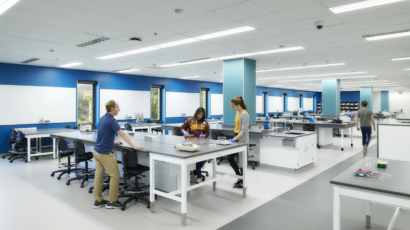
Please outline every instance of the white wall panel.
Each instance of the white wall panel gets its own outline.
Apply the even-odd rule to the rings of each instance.
[[[268,112],[272,113],[273,112],[284,112],[283,109],[283,97],[272,96],[268,96]]]

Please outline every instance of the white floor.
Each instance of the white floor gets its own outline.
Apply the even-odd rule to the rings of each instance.
[[[156,211],[153,215],[142,203],[131,202],[126,211],[117,210],[93,209],[94,194],[88,194],[88,188],[93,185],[91,180],[84,188],[80,188],[79,181],[72,183],[69,187],[65,183],[69,176],[63,176],[60,181],[49,175],[52,171],[57,170],[58,161],[51,158],[45,158],[28,163],[18,160],[11,164],[5,159],[0,159],[0,196],[2,200],[0,207],[0,229],[10,230],[33,229],[51,230],[94,229],[106,230],[111,229],[126,229],[132,226],[139,229],[184,229],[191,227],[198,229],[216,229],[291,189],[362,150],[360,139],[354,137],[354,147],[346,147],[344,152],[340,151],[340,138],[334,138],[334,146],[318,149],[318,161],[312,166],[296,173],[258,168],[254,170],[249,169],[249,181],[247,198],[242,198],[242,191],[231,188],[235,180],[231,178],[218,182],[217,190],[213,191],[212,186],[205,186],[192,191],[188,200],[187,227],[180,226],[180,203],[159,196],[156,205]],[[219,171],[231,172],[232,170],[228,163],[219,165]],[[211,172],[212,164],[207,164],[206,169]],[[375,137],[372,141],[372,145],[376,143]],[[108,192],[104,195],[108,199]]]

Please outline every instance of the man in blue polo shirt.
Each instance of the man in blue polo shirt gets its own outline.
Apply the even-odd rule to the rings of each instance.
[[[144,149],[143,147],[134,145],[127,134],[120,127],[118,123],[114,118],[120,111],[119,105],[113,100],[111,100],[105,104],[107,112],[104,116],[100,118],[98,125],[97,139],[93,153],[96,167],[94,183],[94,187],[95,199],[94,208],[100,208],[104,206],[108,209],[114,209],[121,208],[121,204],[118,200],[119,183],[120,179],[120,174],[117,161],[113,153],[113,146],[123,144],[120,142],[114,142],[116,132],[121,136],[123,140],[129,144],[133,149]],[[109,194],[109,200],[107,201],[103,199],[102,192],[104,177],[104,169],[110,177]]]

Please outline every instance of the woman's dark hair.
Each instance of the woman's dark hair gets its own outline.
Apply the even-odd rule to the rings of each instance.
[[[247,108],[246,104],[244,103],[244,99],[240,96],[232,98],[230,102],[237,106],[238,105],[240,105],[242,108],[243,109],[247,111],[249,114],[249,110]]]
[[[191,121],[192,126],[194,124],[202,124],[205,120],[206,122],[206,112],[204,108],[200,107],[196,110],[196,111],[193,117],[191,117],[192,120]],[[202,120],[198,120],[197,117],[197,116],[199,113],[203,113],[203,115],[201,119]]]

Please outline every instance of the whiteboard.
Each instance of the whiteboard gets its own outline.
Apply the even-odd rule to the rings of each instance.
[[[171,92],[167,92],[166,95],[166,117],[182,117],[182,113],[186,115],[183,117],[189,117],[194,115],[196,110],[200,107],[200,94],[198,93],[187,93]]]
[[[300,98],[298,97],[288,97],[288,100],[287,109],[291,111],[295,111],[299,109],[300,107]]]
[[[262,107],[262,96],[256,96],[256,113],[264,113]]]
[[[303,98],[303,110],[306,111],[310,111],[312,110],[313,112],[313,98]]]
[[[143,113],[144,118],[150,118],[151,114],[150,113],[150,91],[145,91],[123,90],[101,89],[100,92],[100,117],[105,116],[106,112],[105,104],[110,100],[115,100],[119,104],[120,110],[119,114],[116,117],[116,119],[127,119],[126,116],[127,115],[135,119],[137,114]]]
[[[378,158],[395,160],[406,161],[410,161],[410,155],[407,150],[408,145],[407,140],[408,142],[408,135],[410,131],[410,126],[378,125],[379,130],[378,131],[378,139],[377,137],[378,145]]]
[[[1,125],[28,124],[39,123],[39,118],[42,117],[46,120],[50,120],[51,123],[76,122],[76,88],[50,87],[28,86],[6,85],[0,85],[0,103],[5,110],[1,115],[0,124]]]
[[[211,102],[210,100],[211,106],[211,115],[223,115],[223,94],[211,94]]]
[[[283,109],[283,97],[268,96],[268,112],[284,112]]]

